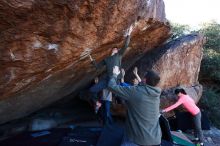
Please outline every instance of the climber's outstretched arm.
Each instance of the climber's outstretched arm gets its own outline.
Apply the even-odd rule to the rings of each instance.
[[[97,69],[99,69],[106,65],[105,62],[105,60],[103,60],[99,63],[97,64],[95,60],[93,59],[91,55],[89,55],[89,57],[92,63],[96,68]]]
[[[128,46],[130,42],[130,35],[133,30],[133,27],[135,26],[131,25],[127,31],[126,34],[126,40],[124,46],[119,50],[119,54],[122,55],[123,55],[128,47]]]

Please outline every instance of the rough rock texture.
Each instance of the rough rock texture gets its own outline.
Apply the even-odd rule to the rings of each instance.
[[[166,20],[164,10],[164,4],[162,0],[121,0],[119,1],[99,0],[6,0],[1,0],[0,3],[0,93],[0,124],[29,114],[56,101],[73,92],[89,82],[95,75],[94,69],[87,56],[90,54],[98,61],[100,61],[110,54],[111,48],[115,46],[121,47],[124,40],[124,34],[127,28],[137,20],[138,21],[132,35],[130,47],[132,48],[127,54],[127,64],[130,64],[143,53],[162,44],[170,36],[170,27]]]
[[[197,103],[202,94],[202,86],[198,82],[198,77],[200,69],[200,65],[203,53],[202,50],[203,43],[205,42],[204,36],[200,34],[190,34],[175,40],[173,40],[163,46],[149,52],[136,62],[131,69],[127,71],[128,75],[127,76],[127,81],[132,79],[132,70],[136,65],[138,68],[139,74],[142,78],[147,69],[152,69],[156,71],[160,74],[161,80],[159,86],[165,91],[162,95],[161,102],[161,107],[163,108],[175,102],[175,97],[173,93],[173,88],[180,85],[183,85],[188,88],[188,92]]]
[[[205,40],[204,41],[204,36],[200,34],[189,34],[191,35],[187,35],[175,40],[173,40],[166,44],[145,54],[141,59],[136,62],[130,70],[128,70],[127,80],[132,77],[132,70],[134,66],[138,67],[139,74],[142,78],[147,69],[152,69],[156,71],[160,74],[161,80],[159,84],[159,85],[162,89],[166,89],[174,87],[179,85],[183,85],[190,86],[198,83],[198,76],[200,69],[200,65],[203,53],[202,51],[202,47]]]

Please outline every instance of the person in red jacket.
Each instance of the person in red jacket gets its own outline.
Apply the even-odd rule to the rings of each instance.
[[[204,145],[203,140],[204,142],[204,138],[201,126],[201,114],[200,109],[196,106],[195,102],[190,96],[186,94],[185,90],[183,88],[179,88],[175,90],[175,93],[178,97],[178,101],[174,104],[162,110],[162,113],[168,112],[176,108],[181,105],[189,112],[190,112],[193,118],[194,126],[194,132],[195,138],[199,141],[201,146],[203,146]]]

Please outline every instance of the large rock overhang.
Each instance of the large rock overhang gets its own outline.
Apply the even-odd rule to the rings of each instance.
[[[128,0],[124,1],[92,0],[47,0],[43,1],[39,0],[34,0],[30,1],[26,0],[9,0],[0,2],[0,37],[0,95],[0,123],[2,123],[25,116],[58,100],[71,93],[76,91],[87,84],[97,74],[88,57],[89,53],[98,61],[100,61],[110,54],[111,48],[115,46],[121,47],[123,45],[125,32],[129,26],[136,22],[136,25],[131,38],[130,49],[126,54],[125,59],[127,64],[131,64],[145,52],[150,50],[164,43],[170,35],[170,27],[165,17],[164,4],[162,0]]]

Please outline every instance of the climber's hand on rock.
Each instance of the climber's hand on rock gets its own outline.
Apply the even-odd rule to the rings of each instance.
[[[94,60],[90,54],[89,57],[92,63],[93,60],[94,62]]]

